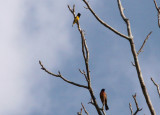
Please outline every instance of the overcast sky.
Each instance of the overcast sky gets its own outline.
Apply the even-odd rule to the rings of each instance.
[[[108,105],[110,109],[106,113],[110,115],[130,115],[129,102],[131,102],[134,111],[136,110],[132,95],[137,93],[137,100],[139,104],[143,109],[139,114],[143,114],[150,115],[149,111],[143,96],[135,69],[132,65],[133,58],[130,47],[129,42],[102,26],[91,14],[88,10],[84,8],[85,4],[79,0],[4,0],[0,2],[0,9],[1,13],[0,18],[0,54],[1,52],[0,61],[0,115],[74,115],[81,109],[81,101],[91,115],[97,115],[95,108],[91,105],[87,104],[90,100],[90,96],[87,90],[68,84],[58,78],[53,77],[41,70],[38,61],[41,60],[45,67],[56,74],[60,70],[62,75],[66,78],[77,83],[86,84],[85,78],[79,73],[78,69],[84,69],[84,62],[82,56],[80,35],[75,24],[72,28],[73,17],[66,6],[76,4],[76,13],[80,12],[81,14],[80,22],[81,28],[85,30],[87,43],[89,48],[90,56],[89,64],[91,73],[92,85],[98,104],[102,106],[101,102],[99,98],[99,93],[102,88],[105,88],[108,96]],[[153,31],[143,50],[145,51],[139,55],[139,60],[143,76],[153,105],[157,114],[160,113],[160,103],[156,88],[151,81],[150,76],[158,83],[160,83],[160,51],[160,30],[158,27],[157,16],[157,12],[154,5],[153,0],[128,0],[126,1],[122,0],[122,4],[125,9],[125,15],[130,19],[131,27],[134,38],[136,49],[138,50],[149,32]],[[89,2],[94,10],[100,18],[119,31],[127,35],[126,26],[122,19],[121,19],[116,0],[99,1],[91,0]],[[160,2],[157,0],[158,5],[160,6]]]

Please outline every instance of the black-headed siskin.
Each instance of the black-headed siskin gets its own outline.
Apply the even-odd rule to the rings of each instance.
[[[78,13],[73,22],[72,26],[72,28],[74,24],[77,23],[78,23],[79,19],[81,15],[82,14]]]

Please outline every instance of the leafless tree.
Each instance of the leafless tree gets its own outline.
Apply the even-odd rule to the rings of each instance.
[[[77,26],[78,30],[81,36],[82,52],[85,64],[85,70],[81,71],[81,69],[79,69],[79,70],[82,75],[84,75],[85,79],[86,79],[87,85],[84,85],[73,82],[69,80],[68,80],[61,75],[60,71],[59,70],[58,74],[53,73],[46,69],[43,65],[41,61],[39,61],[40,66],[41,64],[41,69],[48,73],[49,74],[55,77],[59,77],[60,78],[66,82],[75,86],[83,88],[88,90],[90,94],[92,100],[91,104],[92,103],[96,109],[98,114],[101,115],[105,115],[105,112],[103,108],[100,108],[96,100],[91,84],[91,79],[89,67],[89,52],[86,41],[85,37],[84,32],[81,28],[79,23],[78,21]],[[75,5],[73,5],[73,9],[72,10],[68,4],[69,11],[73,14],[73,18],[75,18],[76,17],[75,12]],[[82,106],[86,114],[88,114],[88,113],[84,107],[82,103]],[[79,111],[78,114],[80,115],[82,114],[82,108],[80,113]]]
[[[156,115],[156,113],[153,106],[145,84],[141,70],[140,64],[139,63],[138,56],[142,51],[143,48],[152,32],[149,33],[138,51],[137,53],[134,42],[134,38],[132,34],[131,27],[129,19],[125,16],[124,11],[124,9],[122,5],[121,0],[117,0],[117,2],[120,13],[121,16],[126,25],[126,29],[128,33],[128,35],[126,35],[118,31],[114,28],[102,20],[95,12],[91,7],[87,0],[83,0],[81,1],[85,3],[86,6],[84,7],[89,10],[91,13],[97,20],[102,25],[110,30],[121,37],[121,38],[125,38],[128,42],[129,41],[130,46],[134,61],[132,64],[136,69],[138,78],[141,88],[143,94],[147,105],[151,114],[152,115]],[[46,69],[41,62],[40,60],[39,63],[41,65],[41,69],[48,73],[49,74],[55,77],[59,77],[60,78],[66,82],[72,85],[86,89],[89,91],[91,98],[91,102],[88,103],[92,104],[95,108],[96,110],[99,115],[104,115],[106,114],[103,108],[100,108],[95,97],[93,89],[92,89],[90,72],[89,65],[89,51],[87,45],[85,36],[84,32],[81,28],[79,22],[77,23],[77,27],[81,37],[81,41],[83,58],[85,63],[85,70],[81,71],[83,70],[79,69],[80,73],[84,76],[85,79],[87,84],[85,85],[84,85],[70,81],[71,80],[68,80],[64,77],[62,75],[59,70],[58,74],[53,73]],[[136,93],[133,97],[137,108],[137,110],[133,113],[131,102],[129,105],[130,110],[132,115],[136,115],[138,112],[142,110],[142,109],[139,108],[138,103],[136,99]],[[75,4],[72,9],[71,9],[69,5],[68,6],[69,10],[72,14],[74,19],[76,17],[75,12]],[[82,108],[83,108],[85,112],[87,115],[89,114],[83,105],[82,103],[82,106],[81,111],[77,113],[80,115],[82,115]],[[155,5],[158,11],[158,14],[160,14],[160,9],[158,8],[156,3],[155,0],[154,1]],[[156,86],[158,91],[159,87],[152,79],[153,82]],[[160,27],[160,23],[158,20],[159,25]]]
[[[136,69],[139,81],[142,91],[143,94],[149,109],[151,114],[154,115],[156,115],[154,108],[150,99],[150,96],[149,95],[144,81],[143,78],[139,62],[138,57],[138,55],[141,51],[145,43],[145,40],[141,47],[139,51],[137,52],[139,53],[137,53],[134,42],[134,38],[132,34],[130,23],[129,19],[127,18],[126,17],[123,11],[124,11],[124,9],[122,5],[121,0],[117,0],[118,5],[120,13],[121,16],[124,22],[126,23],[128,35],[125,35],[113,28],[102,20],[102,18],[101,20],[93,10],[89,4],[86,0],[83,0],[83,1],[86,5],[89,10],[97,20],[98,21],[104,26],[112,31],[116,34],[129,41],[131,49],[132,54],[134,59],[134,65]]]

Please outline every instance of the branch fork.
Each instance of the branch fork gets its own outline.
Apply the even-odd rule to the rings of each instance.
[[[139,108],[136,98],[136,94],[131,96],[133,97],[133,98],[135,102],[137,110],[133,113],[132,107],[131,103],[129,103],[129,107],[131,112],[131,115],[136,115],[140,110],[141,112],[142,108]]]

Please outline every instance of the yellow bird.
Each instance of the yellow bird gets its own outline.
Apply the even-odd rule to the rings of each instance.
[[[82,14],[78,13],[73,22],[72,26],[72,28],[74,24],[77,23],[78,23],[79,19],[81,15]]]

